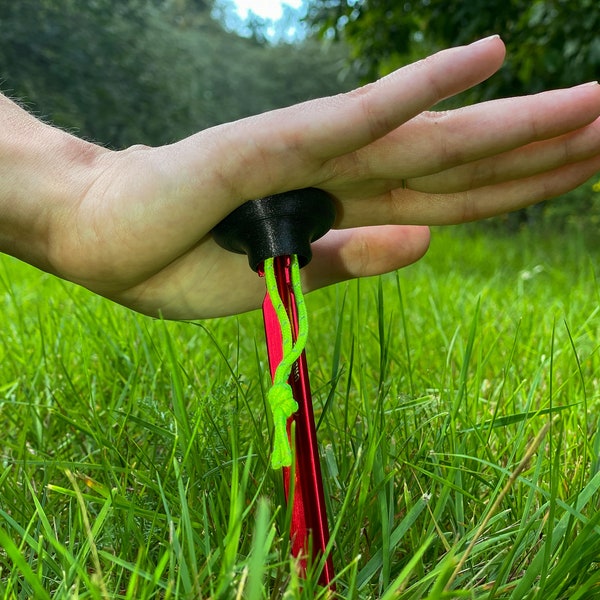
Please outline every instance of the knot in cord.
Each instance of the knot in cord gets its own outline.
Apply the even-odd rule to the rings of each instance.
[[[284,466],[290,466],[292,463],[292,453],[287,434],[287,421],[298,409],[298,405],[293,396],[292,388],[286,383],[275,383],[268,392],[268,400],[272,413],[274,425],[274,435],[273,450],[271,460],[271,465],[273,469],[278,469]]]

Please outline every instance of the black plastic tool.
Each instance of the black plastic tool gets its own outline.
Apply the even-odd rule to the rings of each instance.
[[[329,194],[316,188],[304,188],[246,202],[231,213],[213,229],[213,235],[218,244],[230,251],[248,255],[250,267],[256,272],[266,258],[297,254],[301,268],[312,259],[311,243],[324,235],[333,225],[335,218],[335,206]]]

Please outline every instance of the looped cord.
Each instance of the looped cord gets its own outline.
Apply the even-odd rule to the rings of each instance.
[[[287,421],[298,409],[298,405],[293,396],[292,390],[287,382],[293,365],[300,357],[305,347],[308,336],[308,323],[307,312],[300,280],[300,269],[297,256],[291,255],[291,278],[292,288],[296,303],[298,316],[298,330],[295,343],[293,342],[292,327],[286,310],[278,290],[274,267],[274,258],[269,258],[264,261],[264,269],[266,288],[279,322],[282,338],[282,360],[276,368],[272,386],[269,391],[267,397],[273,417],[274,427],[274,435],[271,465],[273,469],[291,466],[293,457],[292,451],[287,433]]]

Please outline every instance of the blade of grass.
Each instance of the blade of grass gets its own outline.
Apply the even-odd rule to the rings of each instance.
[[[36,574],[29,565],[18,547],[4,528],[0,526],[0,546],[4,551],[12,562],[14,566],[20,573],[27,585],[31,587],[35,598],[41,600],[50,600],[50,596],[45,589],[42,583]]]
[[[410,575],[420,561],[430,545],[433,541],[433,537],[430,537],[417,549],[410,560],[402,570],[391,585],[387,589],[381,597],[381,600],[392,600],[397,597],[400,592],[407,586]]]
[[[402,520],[394,529],[390,535],[388,552],[392,553],[416,521],[428,504],[430,499],[429,496],[422,495],[414,504],[407,513]],[[358,572],[357,584],[358,590],[363,590],[369,581],[382,569],[384,558],[384,551],[382,547],[373,556],[362,569]]]
[[[248,584],[243,597],[248,600],[260,600],[263,598],[264,580],[267,568],[267,556],[275,535],[275,531],[270,522],[270,511],[268,502],[263,498],[259,499],[256,511],[256,518],[253,533],[252,549],[248,565]]]
[[[491,507],[477,529],[475,534],[472,539],[467,548],[461,557],[445,587],[445,591],[449,592],[453,583],[471,554],[474,547],[487,527],[490,520],[495,514],[505,497],[511,489],[521,473],[526,469],[531,459],[548,432],[551,426],[551,421],[543,427],[527,449],[522,459],[510,476],[506,484],[494,501]]]

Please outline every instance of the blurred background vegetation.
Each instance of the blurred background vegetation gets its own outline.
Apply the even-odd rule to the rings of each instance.
[[[244,23],[234,17],[233,0],[0,0],[0,90],[21,102],[35,114],[82,137],[116,149],[140,142],[148,145],[167,144],[206,127],[315,97],[342,92],[443,47],[470,42],[493,33],[500,33],[508,46],[508,60],[500,74],[454,102],[466,103],[572,85],[600,77],[600,10],[595,0],[423,0],[400,2],[396,0],[307,0],[296,12],[288,7],[281,22],[272,23],[251,15]],[[556,202],[509,219],[508,224],[517,228],[527,221],[575,225],[596,231],[600,223],[600,189],[596,180],[571,193],[567,202]]]
[[[137,143],[152,145],[168,143],[207,127],[320,95],[334,93],[352,86],[349,69],[344,69],[346,54],[341,45],[324,45],[311,37],[294,44],[270,44],[256,25],[246,38],[227,29],[222,22],[225,11],[207,0],[0,0],[0,74],[3,92],[22,101],[36,114],[83,137],[114,148],[120,148]]]

